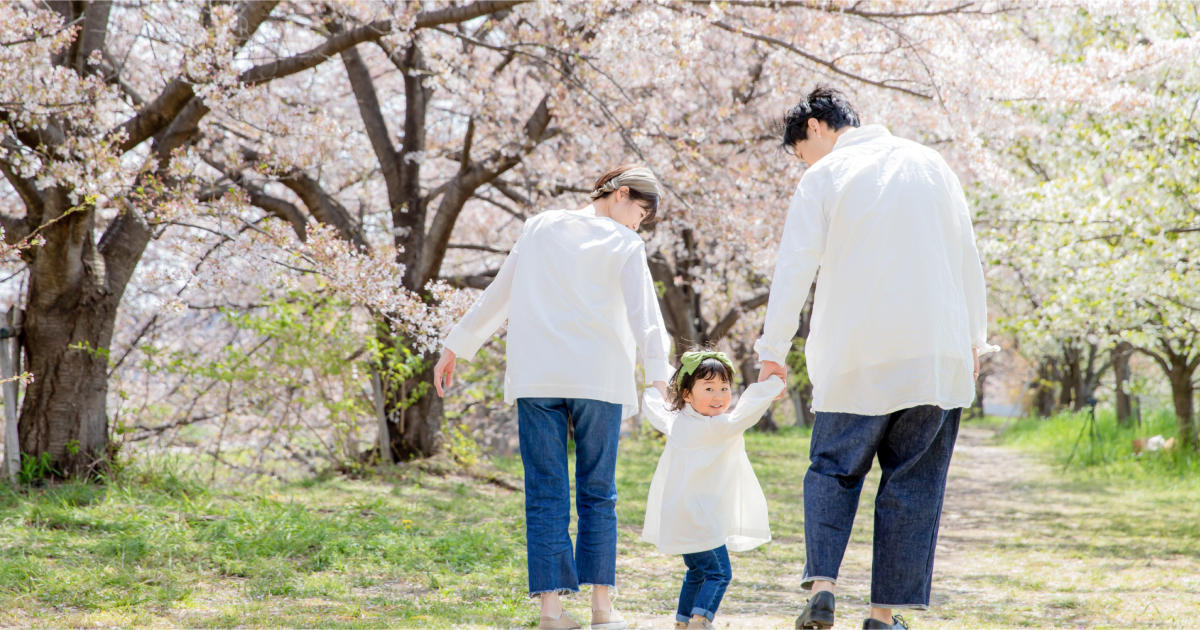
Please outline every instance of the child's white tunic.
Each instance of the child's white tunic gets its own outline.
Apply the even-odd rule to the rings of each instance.
[[[749,385],[731,412],[711,417],[697,413],[689,404],[679,411],[671,411],[657,389],[647,389],[643,398],[645,415],[654,427],[666,434],[667,441],[650,486],[642,539],[655,544],[663,553],[678,554],[701,552],[725,545],[732,551],[746,551],[771,539],[766,500],[745,451],[743,432],[757,422],[785,386],[777,376],[766,381]]]
[[[507,318],[508,324],[505,400],[510,403],[521,397],[582,398],[622,404],[624,418],[637,413],[635,366],[640,353],[647,383],[668,380],[670,373],[668,358],[670,341],[664,326],[641,238],[633,231],[609,218],[596,216],[590,207],[582,211],[549,210],[531,218],[492,282],[445,339],[444,344],[459,357],[468,361]]]

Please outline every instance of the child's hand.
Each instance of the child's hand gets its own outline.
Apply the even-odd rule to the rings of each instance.
[[[787,375],[786,368],[782,365],[773,361],[763,361],[758,379],[758,382],[762,382],[773,376],[778,376],[786,385],[787,381]],[[786,394],[786,387],[775,399],[778,400],[784,398]]]

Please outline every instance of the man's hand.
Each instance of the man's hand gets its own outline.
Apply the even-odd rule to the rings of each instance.
[[[434,368],[434,381],[435,389],[439,397],[444,397],[445,389],[449,387],[452,382],[452,378],[456,363],[456,357],[455,353],[447,348],[443,348],[440,358]]]
[[[763,361],[759,372],[758,382],[762,382],[773,376],[778,376],[786,385],[787,381],[787,372],[785,366],[773,361]],[[778,395],[775,400],[781,400],[786,394],[786,386],[785,390]]]
[[[763,382],[773,375],[779,376],[786,384],[787,373],[786,368],[782,365],[773,361],[763,361],[759,372],[758,382]]]

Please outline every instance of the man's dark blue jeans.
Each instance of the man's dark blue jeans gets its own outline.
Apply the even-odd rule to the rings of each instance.
[[[693,615],[702,615],[712,622],[732,576],[727,547],[723,545],[715,549],[682,555],[688,570],[681,588],[677,610],[677,621],[688,622]]]
[[[519,446],[525,473],[526,535],[530,594],[578,592],[580,584],[614,586],[617,533],[615,469],[621,420],[621,405],[597,400],[570,398],[518,398]],[[575,483],[578,520],[577,543],[573,553],[570,535],[570,480],[568,474],[568,418],[573,419],[576,457]]]
[[[959,427],[961,409],[945,410],[928,404],[878,416],[817,412],[810,445],[810,466],[804,480],[805,534],[806,557],[802,585],[808,589],[817,579],[836,583],[858,505],[863,482],[877,454],[882,472],[875,504],[874,549],[870,605],[885,608],[928,608],[934,556],[949,463]]]

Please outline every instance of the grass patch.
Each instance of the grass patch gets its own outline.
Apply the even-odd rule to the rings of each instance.
[[[515,457],[490,461],[487,474],[468,474],[445,459],[400,466],[369,479],[316,478],[294,483],[247,486],[210,485],[194,474],[159,461],[131,465],[104,485],[70,483],[38,489],[0,487],[0,627],[114,626],[408,628],[506,628],[535,626],[537,609],[526,599],[523,495],[484,480],[493,474],[520,488],[521,464]],[[1100,418],[1100,434],[1112,436],[1091,464],[1061,465],[1081,426],[1079,417],[1064,416],[1047,421],[1024,420],[1008,426],[1000,448],[983,442],[1000,420],[972,421],[977,447],[955,456],[934,589],[934,610],[912,616],[924,628],[1021,626],[1067,627],[1116,625],[1122,617],[1112,601],[1141,605],[1162,594],[1160,612],[1125,611],[1138,618],[1165,623],[1182,618],[1200,588],[1200,484],[1170,465],[1121,452],[1125,437]],[[733,627],[789,627],[804,599],[797,584],[803,559],[803,476],[807,467],[808,431],[790,426],[775,434],[747,433],[745,445],[768,498],[774,541],[734,559],[735,579],[721,608],[725,619],[749,620]],[[617,475],[618,490],[620,607],[642,627],[668,626],[684,564],[639,541],[649,484],[663,443],[652,431],[623,440]],[[843,571],[842,606],[851,616],[867,606],[875,474],[867,481]],[[587,595],[566,599],[572,613],[587,620]],[[1119,595],[1132,583],[1144,591],[1133,599]],[[1030,459],[1050,462],[1033,468]]]
[[[1075,479],[1117,480],[1132,479],[1171,485],[1181,482],[1196,482],[1200,489],[1200,454],[1180,450],[1134,453],[1133,440],[1158,435],[1169,438],[1178,436],[1174,413],[1164,409],[1147,415],[1141,425],[1120,426],[1112,410],[1099,410],[1092,423],[1089,412],[1062,413],[1049,418],[1023,418],[1005,425],[1001,434],[1001,442],[1047,456],[1054,464],[1085,472]]]

